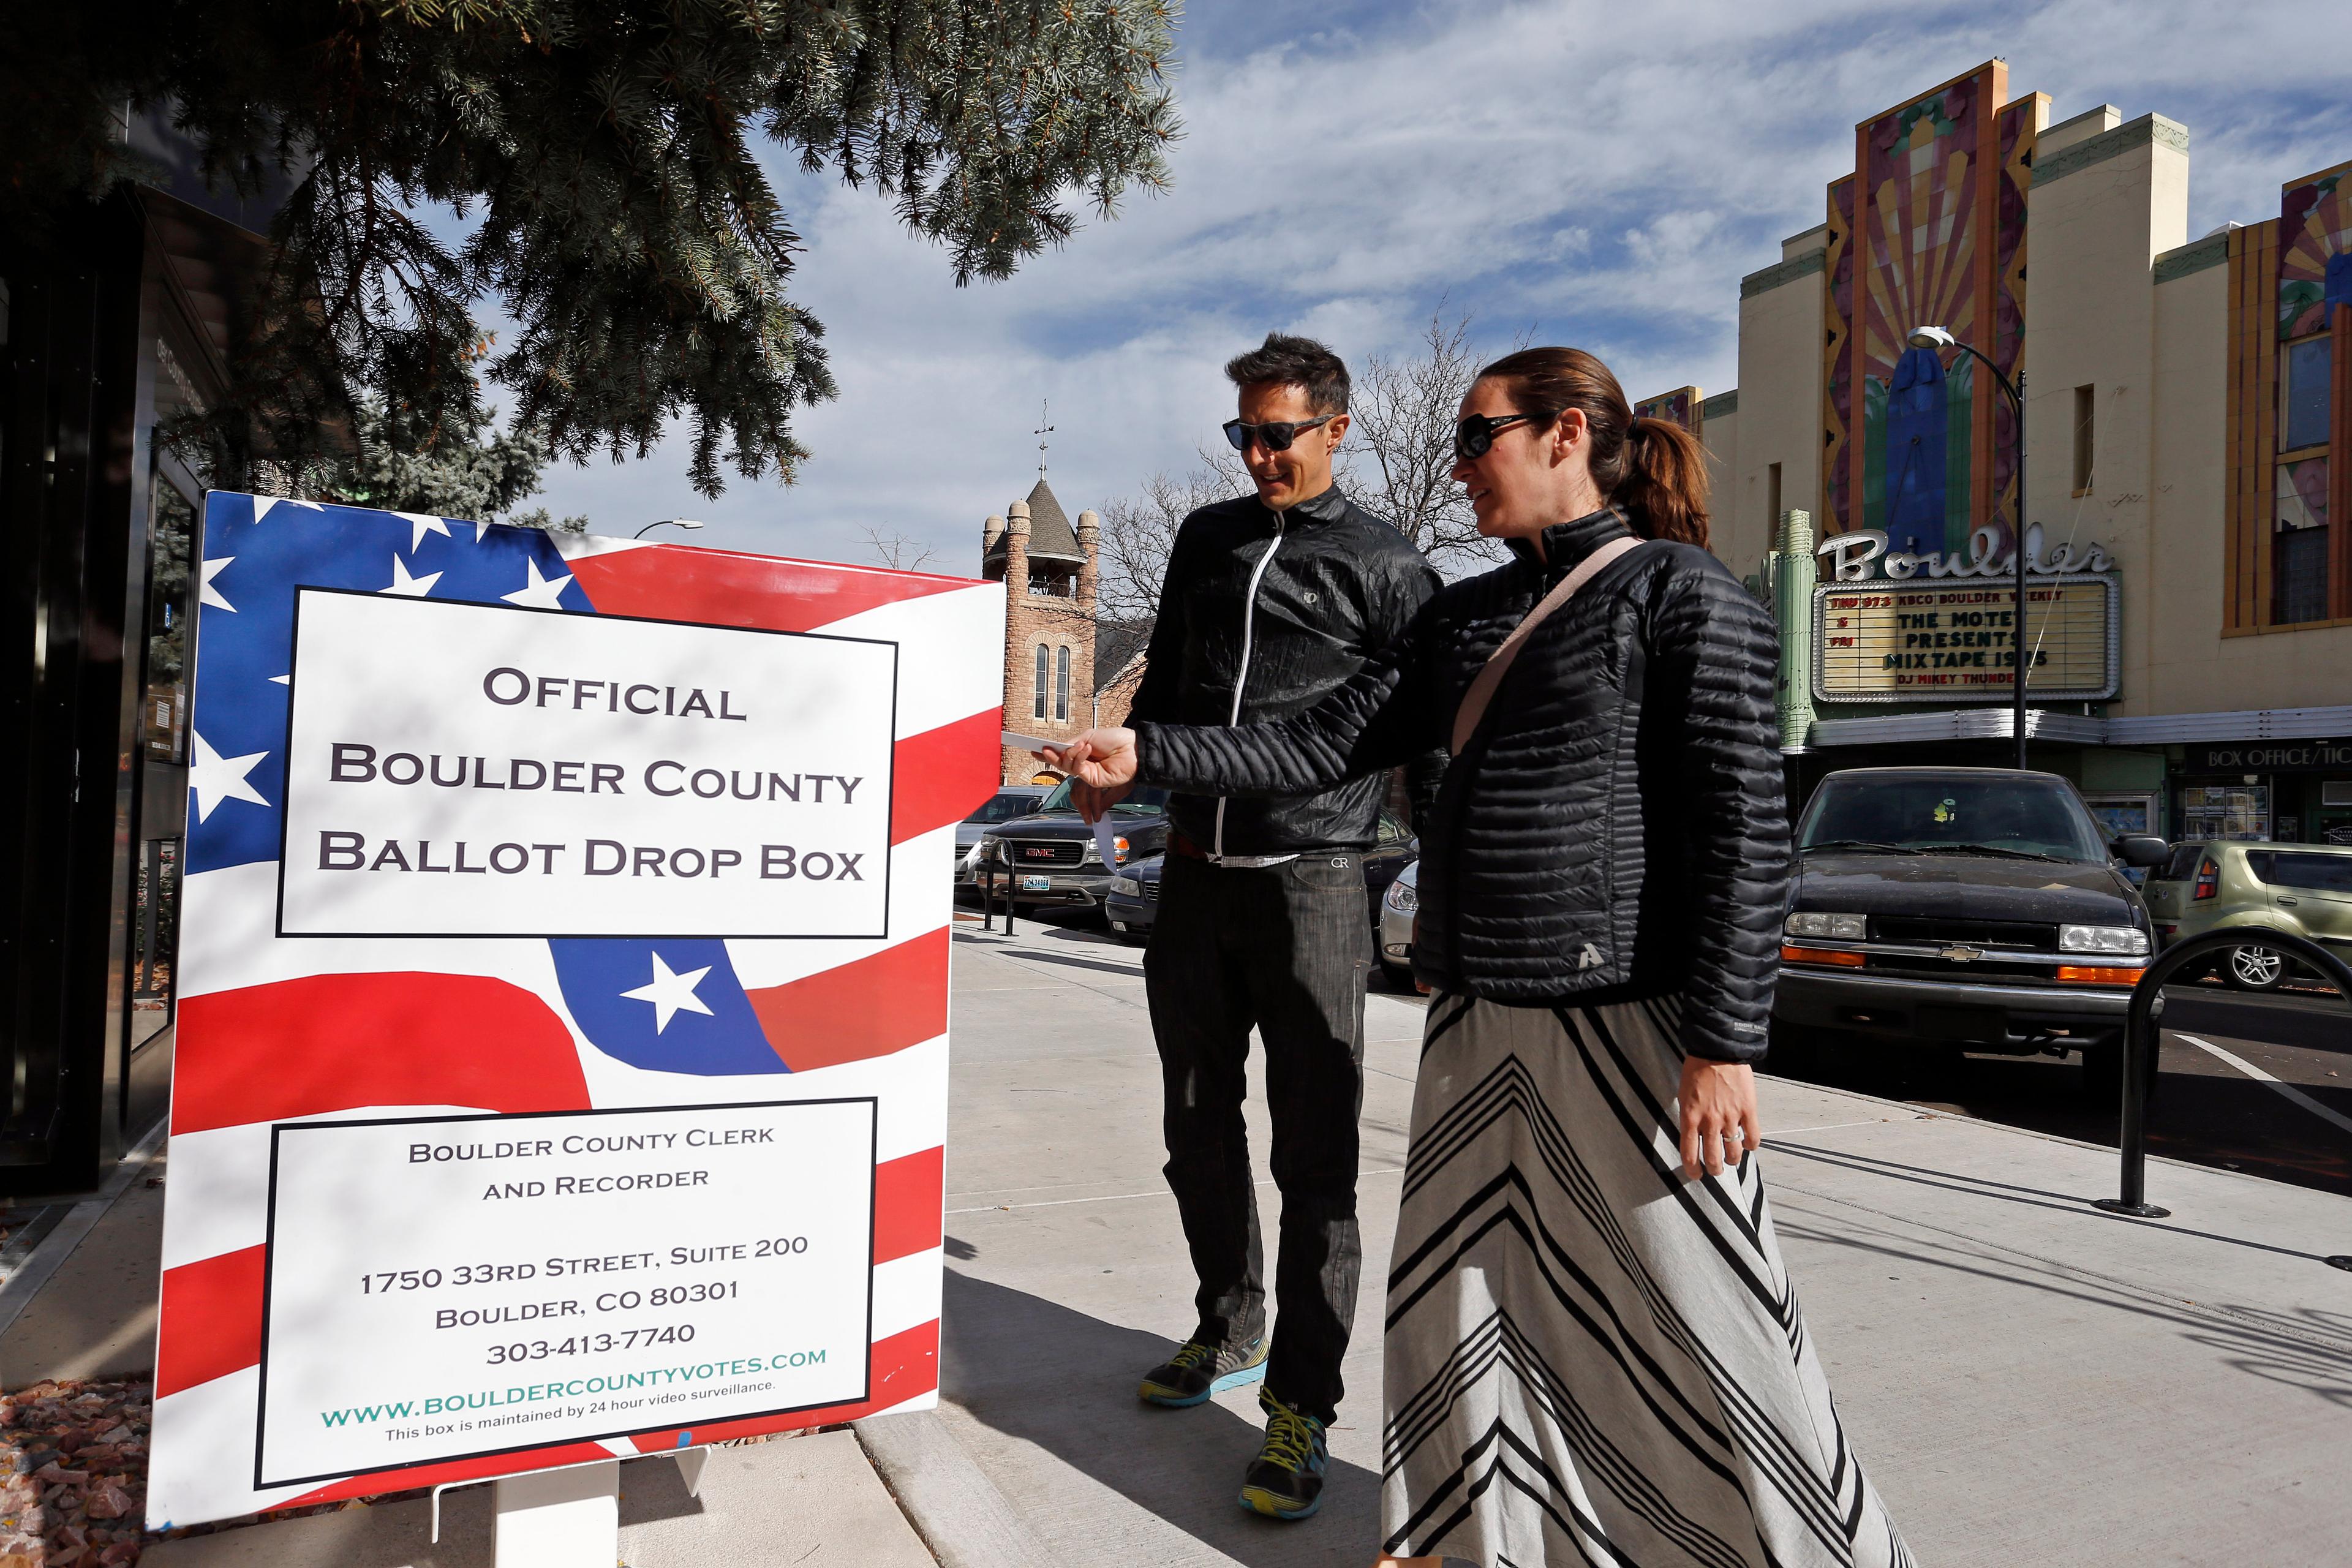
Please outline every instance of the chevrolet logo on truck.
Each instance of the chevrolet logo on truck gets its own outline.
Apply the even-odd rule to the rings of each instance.
[[[1963,944],[1955,944],[1943,948],[1941,957],[1955,963],[1966,963],[1985,956],[1985,950]]]

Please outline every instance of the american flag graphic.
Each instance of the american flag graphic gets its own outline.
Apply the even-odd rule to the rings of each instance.
[[[831,1423],[937,1399],[953,826],[997,786],[1004,602],[1002,584],[214,491],[206,503],[196,645],[177,1020],[149,1521],[154,1527]],[[878,1100],[870,1383],[867,1403],[353,1476],[323,1485],[257,1492],[254,1483],[271,1123],[286,1120],[691,1105],[871,1095]],[[301,586],[891,641],[898,649],[887,936],[874,940],[278,937],[276,930],[296,592]]]

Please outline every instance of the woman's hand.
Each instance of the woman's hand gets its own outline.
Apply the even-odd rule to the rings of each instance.
[[[1696,1180],[1703,1174],[1719,1174],[1727,1164],[1736,1165],[1744,1152],[1752,1152],[1761,1145],[1760,1123],[1752,1069],[1747,1065],[1691,1057],[1684,1060],[1678,1098],[1683,1169],[1688,1179]]]

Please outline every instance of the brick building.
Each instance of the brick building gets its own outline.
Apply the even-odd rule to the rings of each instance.
[[[1042,476],[1025,500],[1014,500],[1002,516],[988,516],[983,525],[982,576],[1008,585],[1003,721],[1007,729],[1059,740],[1073,738],[1094,722],[1097,590],[1100,521],[1095,510],[1081,510],[1074,526]],[[1005,750],[1003,777],[1006,783],[1057,780],[1059,776],[1024,752]]]

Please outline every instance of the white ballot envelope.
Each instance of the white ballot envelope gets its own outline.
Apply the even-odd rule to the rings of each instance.
[[[1099,857],[1105,866],[1115,869],[1118,864],[1114,834],[1109,820],[1108,816],[1092,825],[1094,839]],[[1042,738],[1003,730],[1000,742],[1005,746],[1034,752],[1052,744],[1059,744]]]

